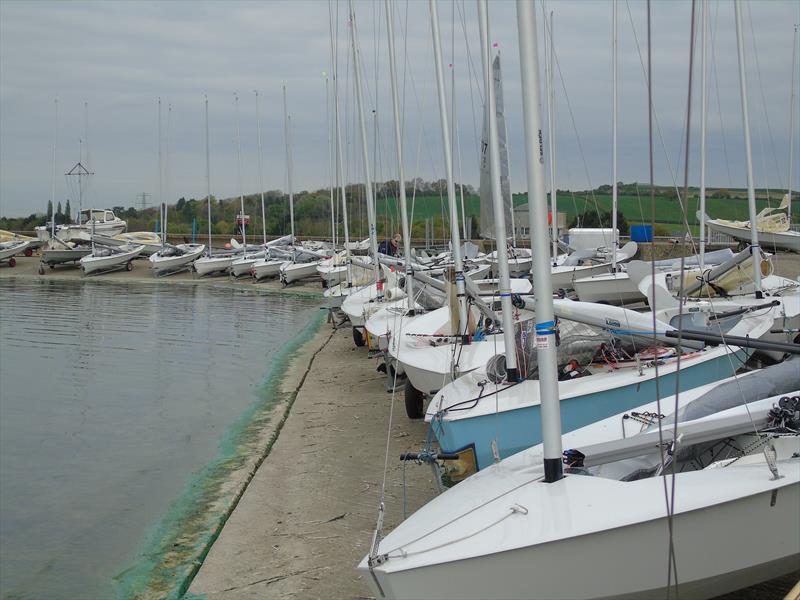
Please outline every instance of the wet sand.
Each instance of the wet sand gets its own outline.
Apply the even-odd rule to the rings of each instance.
[[[295,283],[285,287],[275,278],[256,283],[249,277],[237,279],[224,275],[215,275],[200,277],[193,273],[185,271],[173,275],[153,277],[147,259],[138,259],[132,262],[134,267],[132,271],[118,270],[106,273],[83,276],[81,270],[76,266],[58,266],[52,269],[46,267],[43,274],[39,274],[40,259],[35,255],[30,257],[16,256],[16,267],[9,267],[7,263],[0,263],[0,277],[23,277],[27,278],[94,281],[105,282],[162,282],[166,284],[201,285],[227,285],[273,292],[299,293],[321,297],[323,290],[320,278],[312,278]]]

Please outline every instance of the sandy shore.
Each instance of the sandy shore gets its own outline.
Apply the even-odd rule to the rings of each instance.
[[[133,262],[134,267],[132,271],[120,270],[97,275],[83,276],[79,268],[72,266],[59,266],[54,269],[46,268],[43,276],[38,273],[40,263],[38,255],[30,257],[16,256],[16,267],[9,267],[7,263],[0,264],[0,278],[13,277],[34,278],[44,280],[54,280],[141,283],[160,283],[176,285],[225,285],[272,292],[303,294],[322,298],[323,289],[319,278],[312,278],[283,287],[277,279],[270,279],[257,283],[250,278],[235,279],[226,275],[201,277],[186,271],[167,276],[154,277],[150,271],[148,260],[138,259]]]
[[[368,588],[355,571],[355,565],[367,553],[377,516],[392,395],[384,390],[385,377],[375,371],[376,361],[367,359],[364,349],[354,349],[349,327],[333,332],[325,326],[316,337],[327,339],[317,354],[278,439],[251,482],[188,591],[209,598],[360,598],[368,594]],[[395,396],[394,415],[390,436],[389,467],[386,488],[387,519],[384,527],[389,531],[402,519],[403,473],[398,456],[403,451],[420,449],[427,431],[424,422],[412,422],[405,416],[402,395]],[[435,484],[429,468],[409,463],[405,472],[408,511],[413,511],[435,495]]]

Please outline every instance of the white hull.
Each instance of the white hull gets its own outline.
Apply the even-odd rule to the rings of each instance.
[[[227,256],[223,257],[202,257],[197,259],[194,263],[194,268],[198,275],[202,276],[214,273],[222,273],[227,271],[235,257],[231,256]]]
[[[249,254],[247,256],[236,259],[231,262],[230,271],[234,277],[239,277],[251,274],[251,270],[254,264],[259,260],[263,260],[265,256],[265,252],[259,252],[261,253]]]
[[[285,284],[289,284],[296,281],[310,277],[317,276],[317,267],[318,261],[306,263],[296,263],[286,262],[280,269],[280,275],[281,281]]]
[[[29,242],[25,241],[17,241],[15,242],[6,242],[0,243],[0,260],[7,260],[25,251],[29,246]]]
[[[760,247],[768,252],[774,249],[780,249],[800,253],[800,232],[791,231],[779,232],[759,231],[758,235]],[[721,223],[713,219],[705,221],[710,229],[730,236],[744,243],[749,243],[751,239],[751,233],[750,228],[737,227]]]
[[[205,250],[205,245],[199,244],[181,244],[176,247],[185,253],[175,256],[163,256],[158,253],[151,254],[149,258],[150,263],[150,267],[156,275],[190,268],[192,263],[200,257]]]
[[[629,277],[627,273],[618,272],[616,273],[608,273],[574,280],[573,285],[580,301],[589,302],[602,302],[612,304],[623,304],[646,301],[646,297],[641,293],[636,285]]]
[[[256,261],[251,268],[251,273],[256,280],[260,280],[272,277],[277,277],[280,273],[281,266],[287,261],[277,260],[268,260],[264,261]]]
[[[553,267],[551,271],[551,279],[553,291],[560,289],[573,289],[575,280],[579,279],[601,275],[610,273],[611,267],[611,262],[594,265],[578,266],[561,266]]]
[[[639,444],[626,455],[640,458],[617,462],[624,454],[599,462],[591,474],[569,473],[556,483],[542,484],[542,445],[517,454],[472,476],[433,500],[381,540],[375,555],[382,558],[371,571],[365,558],[358,567],[379,598],[439,598],[654,599],[667,597],[668,527],[664,509],[664,481],[658,475],[626,481],[619,478],[641,465],[658,463],[658,450],[648,450],[652,459],[640,463],[642,448],[652,448],[652,441],[638,442],[640,433],[654,439],[655,432],[618,414],[563,436],[562,447],[581,449],[589,460],[611,447],[618,451]],[[735,401],[710,412],[696,409],[694,421],[682,421],[677,431],[720,431],[701,442],[732,438],[727,450],[694,455],[694,468],[676,475],[673,535],[679,585],[678,598],[710,598],[797,570],[800,552],[800,466],[794,457],[800,448],[797,435],[772,439],[779,478],[773,478],[759,447],[741,458],[736,449],[753,442],[751,417],[763,428],[767,423],[767,412],[783,395],[797,395],[776,389],[777,395],[750,403],[749,413]],[[684,406],[720,384],[714,383],[663,401],[661,407]],[[638,413],[658,411],[656,402],[636,408]],[[738,431],[724,425],[732,421],[738,424]],[[786,381],[779,385],[792,386],[798,382]]]
[[[87,275],[98,272],[117,269],[125,267],[138,257],[142,249],[141,245],[105,256],[97,256],[93,254],[87,255],[80,259],[80,266],[82,271]]]

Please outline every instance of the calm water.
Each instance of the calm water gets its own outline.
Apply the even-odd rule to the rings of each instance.
[[[109,598],[114,596],[112,577],[133,562],[147,532],[182,491],[190,477],[216,456],[218,442],[238,416],[258,399],[259,386],[273,357],[319,313],[313,301],[199,286],[138,285],[0,280],[0,596],[4,598]]]

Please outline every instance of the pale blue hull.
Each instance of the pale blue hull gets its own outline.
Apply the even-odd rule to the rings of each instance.
[[[517,409],[503,411],[475,417],[452,420],[434,419],[432,426],[442,451],[448,453],[456,452],[472,447],[475,451],[478,469],[491,465],[494,461],[491,444],[494,439],[501,459],[542,442],[540,405],[535,405]],[[656,378],[649,378],[643,382],[596,393],[564,399],[560,403],[562,433],[568,432],[616,414],[656,400]],[[746,351],[740,350],[734,356],[724,355],[680,370],[680,391],[684,391],[732,376],[737,368],[746,358]],[[675,394],[676,373],[659,376],[659,391],[661,399]],[[491,395],[487,395],[480,401],[493,402]]]

